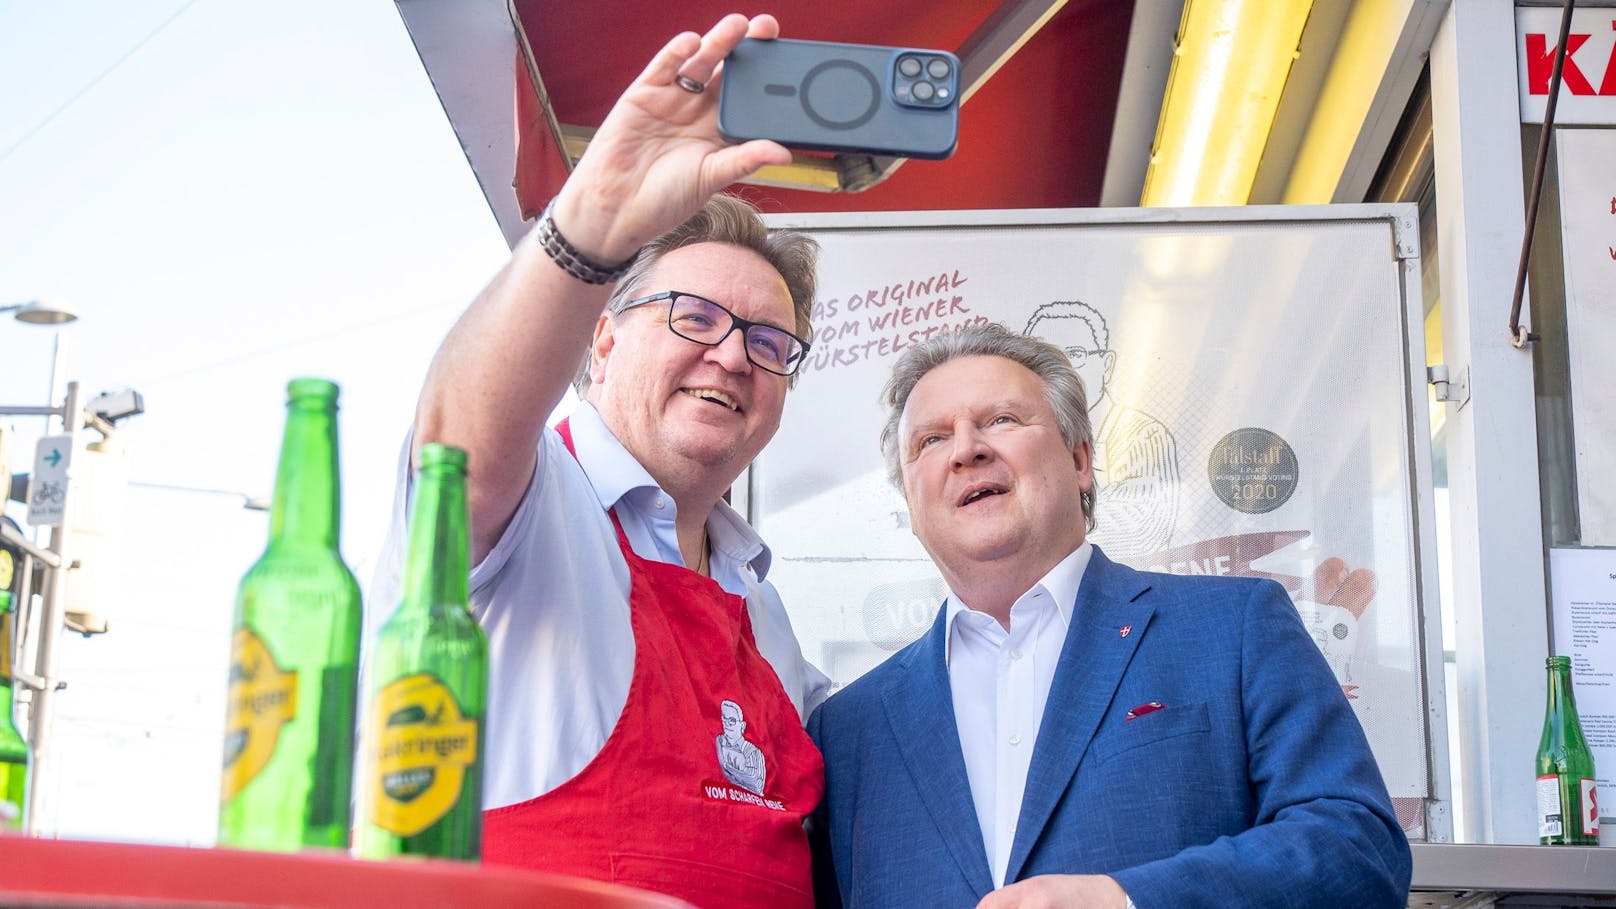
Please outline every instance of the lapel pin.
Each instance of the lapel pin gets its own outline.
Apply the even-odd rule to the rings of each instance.
[[[1137,706],[1129,710],[1125,716],[1125,721],[1131,721],[1134,719],[1165,708],[1163,703],[1156,701],[1151,701]]]
[[[1131,625],[1125,625],[1120,627],[1119,632],[1120,637],[1124,638],[1128,637],[1131,631]]]

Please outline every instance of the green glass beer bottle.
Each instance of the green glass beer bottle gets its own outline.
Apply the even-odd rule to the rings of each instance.
[[[220,846],[289,852],[305,847],[347,848],[350,834],[360,607],[359,586],[339,555],[339,486],[336,421],[338,387],[328,380],[298,377],[289,383],[286,425],[277,473],[267,548],[240,583],[235,608],[219,823]]]
[[[1593,760],[1577,714],[1572,690],[1570,657],[1552,656],[1547,659],[1548,679],[1548,699],[1544,728],[1537,756],[1536,800],[1541,845],[1598,845],[1598,809]]]
[[[29,756],[28,746],[16,728],[12,717],[13,701],[12,672],[13,625],[11,613],[12,592],[0,588],[0,830],[21,830],[26,797]]]
[[[419,449],[401,604],[380,630],[367,667],[367,699],[360,768],[356,854],[367,859],[413,856],[476,860],[480,855],[483,729],[487,684],[487,646],[485,633],[468,611],[469,532],[465,451],[430,442]]]

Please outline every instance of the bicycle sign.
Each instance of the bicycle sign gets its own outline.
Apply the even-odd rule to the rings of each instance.
[[[28,509],[27,522],[35,526],[56,526],[61,524],[65,515],[68,486],[68,470],[72,456],[72,437],[68,435],[42,437],[38,442],[27,498]]]

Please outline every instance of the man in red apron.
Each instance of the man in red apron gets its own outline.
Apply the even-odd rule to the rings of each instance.
[[[727,146],[716,134],[716,92],[705,90],[722,58],[745,36],[773,38],[779,30],[772,17],[730,16],[700,38],[688,32],[668,42],[615,106],[563,188],[506,265],[451,329],[431,365],[402,463],[393,532],[373,600],[386,609],[396,588],[411,453],[428,441],[468,449],[473,546],[472,607],[490,637],[491,669],[484,790],[483,860],[626,883],[676,895],[700,906],[811,907],[809,852],[801,824],[822,793],[822,764],[802,725],[829,685],[804,659],[767,575],[769,550],[721,497],[777,429],[787,390],[807,348],[816,247],[798,234],[768,235],[750,206],[714,193],[765,164],[786,164],[790,154],[770,141]],[[590,386],[586,403],[555,431],[544,426],[587,353]]]

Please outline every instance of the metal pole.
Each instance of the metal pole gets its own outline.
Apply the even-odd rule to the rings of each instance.
[[[61,328],[57,327],[53,331],[52,353],[50,366],[49,387],[46,399],[50,403],[60,400],[58,396],[61,383],[61,376],[66,364],[68,343]],[[68,427],[69,415],[75,411],[64,409],[60,417],[63,432],[76,433],[77,427]],[[51,420],[47,416],[46,427],[47,435],[51,432]]]
[[[48,807],[47,788],[51,780],[52,758],[50,737],[55,693],[58,685],[56,674],[56,653],[64,620],[64,584],[72,563],[69,556],[70,524],[75,508],[73,479],[80,460],[76,457],[69,462],[66,479],[67,503],[60,523],[52,528],[49,550],[57,556],[57,566],[47,568],[38,627],[38,640],[34,670],[38,685],[34,690],[30,718],[30,741],[33,762],[29,779],[24,828],[29,835],[41,835],[42,821]],[[78,382],[68,382],[62,420],[74,456],[79,452],[78,437],[83,430],[82,407]]]
[[[1525,331],[1519,324],[1548,152],[1555,125],[1555,112],[1561,84],[1575,0],[1564,0],[1563,9],[1535,162],[1531,190],[1527,198],[1526,220],[1508,323],[1508,333],[1512,343],[1518,350],[1539,339],[1538,333]]]

